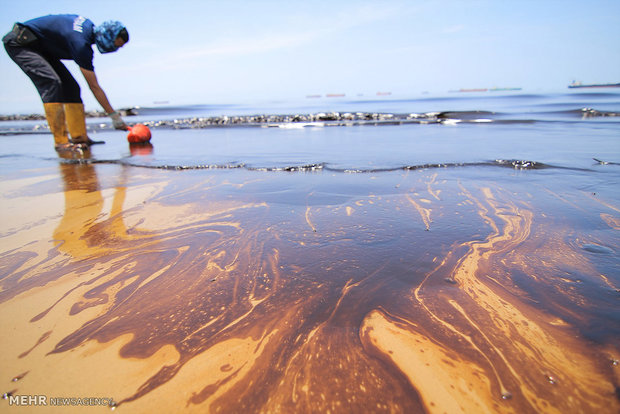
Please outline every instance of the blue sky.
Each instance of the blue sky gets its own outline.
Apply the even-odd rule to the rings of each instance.
[[[572,79],[587,83],[620,82],[620,1],[616,0],[517,0],[315,1],[283,0],[279,1],[117,0],[98,1],[82,0],[0,0],[0,30],[8,31],[13,23],[48,14],[73,13],[88,17],[96,24],[112,19],[123,21],[129,30],[130,42],[117,53],[102,55],[95,51],[94,70],[114,107],[149,106],[158,101],[169,101],[172,105],[195,104],[242,103],[249,101],[299,99],[311,94],[344,93],[349,97],[374,96],[379,91],[392,91],[392,97],[404,98],[415,97],[424,92],[439,95],[462,88],[521,87],[524,92],[564,91]],[[41,112],[40,99],[29,80],[4,52],[0,52],[0,113]],[[73,62],[66,63],[82,86],[82,96],[88,109],[100,109]]]

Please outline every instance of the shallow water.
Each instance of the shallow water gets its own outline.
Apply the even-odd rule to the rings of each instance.
[[[108,141],[80,159],[57,159],[49,135],[0,135],[3,217],[0,229],[0,321],[7,334],[0,347],[4,392],[14,395],[85,396],[112,398],[118,411],[332,412],[618,412],[620,313],[620,217],[618,124],[586,120],[570,123],[357,125],[352,127],[153,129],[152,147],[129,148],[122,133],[102,130],[91,136]]]

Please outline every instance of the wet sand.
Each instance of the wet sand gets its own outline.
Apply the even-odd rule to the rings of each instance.
[[[230,170],[172,171],[115,165],[50,163],[4,174],[0,185],[3,209],[0,231],[0,325],[3,329],[0,351],[2,393],[0,412],[25,412],[34,408],[9,406],[10,395],[112,398],[117,412],[291,412],[516,413],[619,412],[620,359],[619,292],[620,206],[612,194],[572,189],[558,177],[547,182],[539,173],[494,167],[429,169],[356,174]],[[84,407],[49,406],[36,408],[36,412],[85,412]],[[109,407],[89,407],[94,413]]]

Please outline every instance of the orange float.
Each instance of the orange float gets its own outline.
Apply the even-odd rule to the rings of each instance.
[[[128,127],[128,131],[127,139],[129,143],[145,143],[150,141],[151,137],[151,133],[149,129],[146,125],[138,123],[132,127]]]

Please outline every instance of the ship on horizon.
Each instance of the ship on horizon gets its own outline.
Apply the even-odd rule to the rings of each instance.
[[[616,83],[596,84],[584,84],[581,82],[577,81],[573,81],[569,86],[568,84],[568,88],[603,88],[616,87],[620,87],[620,83]]]
[[[511,91],[519,91],[523,89],[519,87],[494,87],[492,88],[462,88],[458,90],[451,90],[447,92],[454,93],[461,93],[480,92],[484,92]]]

